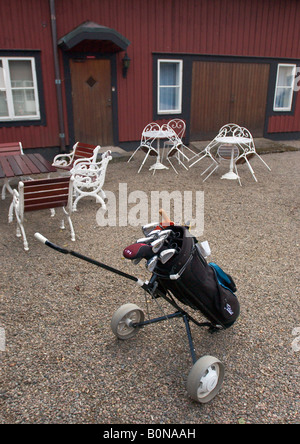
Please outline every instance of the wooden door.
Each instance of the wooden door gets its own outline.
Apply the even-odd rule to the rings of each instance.
[[[70,64],[72,91],[73,112],[74,130],[75,140],[86,143],[104,146],[113,145],[112,107],[111,96],[111,71],[110,60],[102,59],[87,59],[81,60],[71,59]]]
[[[191,140],[209,140],[213,138],[221,127],[227,123],[236,123],[249,129],[254,137],[262,137],[264,127],[269,77],[269,64],[214,62],[193,62],[192,88],[191,109]]]

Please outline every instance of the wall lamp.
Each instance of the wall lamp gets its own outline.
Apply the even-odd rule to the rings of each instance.
[[[123,70],[122,69],[123,77],[124,78],[128,77],[127,76],[127,72],[129,68],[131,60],[128,56],[126,52],[122,60],[122,64]]]

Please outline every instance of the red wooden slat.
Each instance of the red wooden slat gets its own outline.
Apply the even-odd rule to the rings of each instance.
[[[41,203],[29,204],[25,203],[24,206],[24,212],[33,211],[45,209],[51,208],[62,207],[67,205],[67,200],[63,199],[65,200],[56,200],[50,201],[46,203]]]
[[[94,149],[97,147],[95,146],[86,146],[78,145],[75,151],[74,157],[90,157],[93,155]]]
[[[18,142],[12,142],[10,143],[1,143],[0,146],[0,156],[5,156],[17,154],[20,154],[20,146]]]
[[[16,161],[16,157],[14,156],[8,156],[7,159],[13,171],[15,176],[21,176],[23,173],[22,169],[21,169]]]
[[[39,160],[39,162],[47,168],[47,172],[56,172],[56,168],[52,166],[52,164],[45,159],[41,154],[38,153],[33,155]]]
[[[75,148],[79,148],[81,147],[85,148],[89,148],[93,150],[94,149],[96,148],[96,145],[86,144],[87,143],[78,142],[77,147]]]
[[[8,161],[7,157],[3,157],[2,159],[0,156],[0,164],[6,178],[14,177],[15,176],[14,172],[11,167]]]
[[[48,185],[46,189],[44,185],[40,185],[26,189],[24,189],[24,195],[26,199],[36,195],[44,195],[44,193],[50,193],[50,195],[64,193],[68,192],[69,188],[68,186],[64,186],[58,185],[54,184],[56,185]]]
[[[57,188],[49,189],[45,190],[40,187],[40,190],[35,190],[34,192],[30,192],[24,193],[24,194],[26,201],[30,200],[31,199],[37,199],[42,200],[40,199],[45,199],[58,195],[56,196],[61,195],[68,196],[69,187],[68,189],[68,187],[61,189],[58,190]],[[39,191],[40,193],[40,198],[39,195]]]
[[[45,165],[46,159],[45,162],[41,162],[40,158],[38,154],[28,154],[27,156],[38,169],[40,173],[45,173],[49,172],[49,167],[48,169],[47,162]],[[49,166],[52,170],[52,168],[49,162]]]
[[[61,185],[61,187],[64,183],[67,187],[68,186],[70,179],[70,177],[58,177],[56,178],[52,178],[40,179],[29,181],[24,181],[24,190],[28,189],[32,187],[36,187],[37,186],[50,184],[51,185]]]
[[[65,190],[51,190],[34,193],[27,194],[25,200],[24,199],[25,205],[30,204],[42,203],[45,204],[52,202],[59,201],[63,200],[63,201],[67,202],[68,198],[68,188],[67,190],[63,189]]]
[[[29,169],[31,171],[28,173],[23,173],[26,174],[39,174],[40,172],[39,168],[33,163],[29,156],[30,155],[25,155],[27,156],[23,156],[22,159]]]
[[[14,158],[17,163],[22,171],[22,174],[20,175],[28,175],[33,173],[34,172],[26,162],[26,155],[17,155],[19,156],[14,156]]]

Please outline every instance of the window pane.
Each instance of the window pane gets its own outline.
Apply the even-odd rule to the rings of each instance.
[[[162,111],[167,110],[174,110],[179,109],[179,88],[169,87],[164,87],[160,89],[160,108],[158,108]]]
[[[39,108],[37,84],[36,85],[35,65],[33,57],[20,58],[14,57],[0,57],[0,117],[1,121],[9,119],[9,120],[36,119],[40,117]]]
[[[0,117],[7,117],[8,115],[7,101],[6,96],[6,92],[4,91],[0,91]]]
[[[13,103],[14,107],[14,111],[16,116],[36,115],[37,114],[35,98],[34,91],[33,89],[28,90],[20,89],[19,89],[12,90]]]
[[[181,113],[181,106],[182,70],[182,61],[176,60],[172,61],[162,60],[158,60],[158,113]]]
[[[31,61],[27,60],[20,61],[10,60],[9,63],[10,76],[11,80],[11,84],[12,88],[17,87],[33,87],[33,79],[31,65]]]
[[[277,85],[278,87],[283,86],[289,86],[289,87],[293,86],[294,76],[294,67],[292,66],[280,66],[279,69],[278,74]]]
[[[291,88],[286,88],[278,87],[276,91],[275,106],[275,108],[284,108],[289,109],[291,108],[292,90]]]
[[[177,63],[169,63],[161,62],[160,65],[160,85],[164,86],[179,85],[179,64]]]

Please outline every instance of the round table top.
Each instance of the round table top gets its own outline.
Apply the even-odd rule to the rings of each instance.
[[[214,139],[218,142],[223,143],[234,144],[238,143],[247,144],[251,142],[252,141],[251,139],[246,137],[230,136],[220,136],[222,137],[217,137]]]
[[[151,131],[147,131],[143,132],[143,135],[150,138],[154,137],[157,138],[166,138],[170,137],[175,134],[174,133],[172,130],[168,131],[169,130],[158,130],[160,131],[153,130],[149,130]]]

